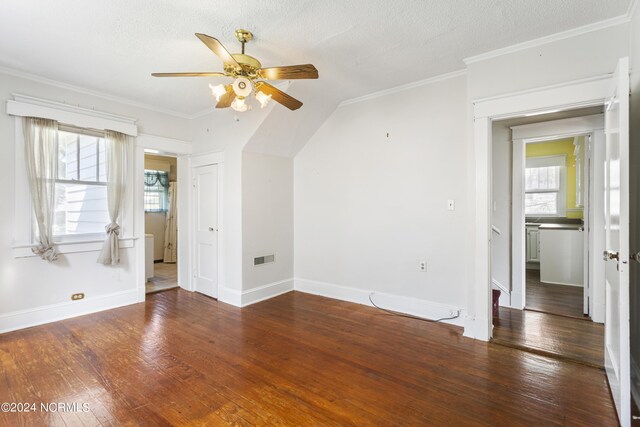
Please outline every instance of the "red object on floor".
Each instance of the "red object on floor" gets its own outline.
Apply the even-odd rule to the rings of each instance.
[[[492,290],[493,304],[493,317],[498,317],[499,315],[499,299],[502,291],[495,289]]]

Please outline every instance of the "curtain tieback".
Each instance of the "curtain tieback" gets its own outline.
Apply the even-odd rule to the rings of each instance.
[[[104,227],[108,235],[110,235],[114,234],[119,237],[120,227],[117,223],[113,222]]]
[[[31,248],[33,253],[39,256],[43,259],[51,262],[56,260],[58,255],[57,251],[53,245],[45,246],[41,245],[35,248]]]

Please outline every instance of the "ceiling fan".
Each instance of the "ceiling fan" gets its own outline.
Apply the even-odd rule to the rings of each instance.
[[[253,38],[253,34],[247,30],[239,29],[235,31],[235,36],[242,45],[242,53],[230,54],[217,39],[201,33],[195,34],[207,47],[223,61],[224,72],[190,72],[168,73],[151,73],[156,77],[230,77],[235,79],[232,84],[209,85],[217,102],[216,108],[226,108],[230,107],[239,112],[246,111],[252,107],[244,101],[252,93],[264,109],[271,98],[291,110],[299,109],[304,104],[263,80],[318,79],[318,70],[311,64],[264,68],[256,58],[245,54],[245,44]]]

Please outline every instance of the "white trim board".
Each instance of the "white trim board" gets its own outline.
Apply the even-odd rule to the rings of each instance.
[[[610,76],[566,82],[562,84],[534,89],[523,92],[506,95],[497,98],[475,101],[473,107],[473,119],[475,158],[475,210],[476,214],[474,244],[474,279],[467,290],[468,314],[465,320],[465,336],[486,341],[490,339],[492,334],[491,273],[491,200],[492,196],[491,181],[491,155],[492,121],[498,119],[509,117],[516,117],[528,113],[547,110],[568,110],[590,105],[603,104],[608,95],[611,81]]]
[[[54,242],[54,246],[59,254],[66,254],[82,252],[101,251],[103,247],[106,236],[104,239],[100,240],[77,241],[59,242]],[[14,258],[36,257],[37,255],[33,253],[32,248],[39,246],[36,244],[16,244],[12,248]],[[136,237],[125,237],[119,239],[119,249],[133,248],[137,239]]]
[[[129,117],[71,105],[55,101],[19,94],[12,94],[14,99],[8,100],[6,110],[7,114],[20,117],[37,117],[55,120],[60,123],[72,125],[84,128],[103,130],[114,130],[135,137],[138,133],[136,123],[137,119]]]
[[[492,285],[494,286],[507,295],[510,295],[511,293],[511,292],[506,286],[502,284],[498,281],[496,279],[492,279]]]
[[[70,301],[24,310],[15,311],[0,315],[0,334],[12,331],[58,321],[79,316],[128,305],[138,302],[136,288],[131,290],[123,291],[91,298],[92,297],[77,301]]]
[[[467,65],[532,48],[558,41],[597,31],[619,25],[627,23],[631,20],[632,8],[630,7],[625,15],[623,15],[592,23],[557,33],[504,47],[473,56],[462,59],[466,66]]]
[[[372,298],[377,305],[384,308],[395,311],[429,319],[434,319],[450,317],[452,312],[459,314],[459,318],[441,321],[441,322],[459,326],[463,325],[464,317],[462,308],[449,305],[421,299],[379,292],[375,292]],[[375,291],[298,278],[294,278],[294,290],[302,292],[359,304],[373,307],[368,296]]]
[[[244,291],[241,294],[241,307],[245,307],[268,299],[276,297],[294,290],[294,278],[290,278],[284,280],[275,282]]]

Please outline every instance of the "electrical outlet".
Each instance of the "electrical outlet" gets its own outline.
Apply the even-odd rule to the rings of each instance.
[[[84,299],[85,295],[84,293],[76,293],[71,295],[71,300],[74,301]]]
[[[423,260],[419,262],[419,271],[422,272],[426,272],[427,268],[427,262]]]

